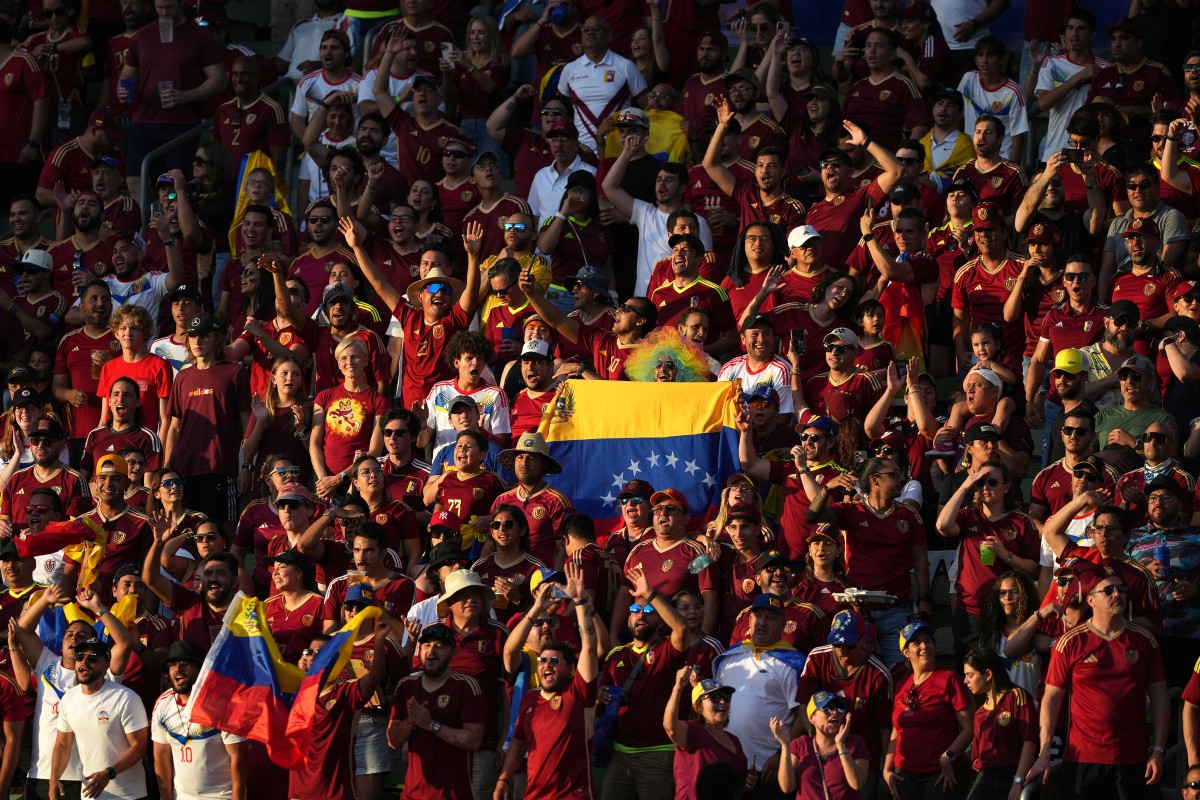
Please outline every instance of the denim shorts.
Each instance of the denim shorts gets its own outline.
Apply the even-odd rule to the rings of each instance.
[[[387,744],[386,733],[388,718],[386,714],[371,713],[363,712],[359,717],[355,742],[355,775],[364,775],[390,773],[392,766],[392,751]]]

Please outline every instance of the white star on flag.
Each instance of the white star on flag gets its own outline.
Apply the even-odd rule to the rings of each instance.
[[[635,476],[641,473],[640,465],[640,461],[632,461],[632,459],[628,469],[634,477]]]
[[[705,477],[702,482],[706,486],[710,488],[714,486],[716,482],[713,475],[709,473],[705,472]]]
[[[686,461],[686,465],[685,472],[690,476],[694,473],[701,470],[694,460],[690,460]]]
[[[659,461],[660,455],[652,451],[647,459],[649,467],[657,468],[659,465]]]
[[[675,468],[678,459],[673,452],[666,456],[666,467],[671,468]]]
[[[613,475],[613,486],[623,487],[626,482],[624,474],[618,475]]]
[[[606,506],[614,505],[617,499],[609,492],[601,498],[605,505]]]

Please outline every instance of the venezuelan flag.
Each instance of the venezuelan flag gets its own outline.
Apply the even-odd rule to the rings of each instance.
[[[366,607],[332,635],[315,657],[312,664],[300,683],[286,728],[287,735],[302,754],[307,753],[317,701],[321,692],[340,678],[350,662],[355,640],[360,637],[359,630],[364,623],[374,627],[374,620],[380,616],[383,610],[378,607]]]
[[[550,453],[563,467],[562,474],[548,476],[549,483],[572,499],[577,510],[594,518],[598,531],[610,531],[620,526],[621,511],[617,496],[626,482],[636,479],[648,481],[657,491],[672,487],[684,493],[696,521],[718,505],[726,477],[741,468],[737,453],[738,433],[735,427],[737,390],[733,382],[703,383],[645,383],[625,381],[570,380],[546,412],[538,429],[547,441]]]
[[[264,743],[273,762],[287,769],[303,767],[304,754],[286,735],[288,715],[303,675],[300,669],[283,661],[266,623],[263,602],[238,592],[226,613],[221,631],[205,659],[185,712],[191,722],[212,727]]]

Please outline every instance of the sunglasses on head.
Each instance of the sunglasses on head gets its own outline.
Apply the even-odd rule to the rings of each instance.
[[[502,521],[494,520],[490,524],[490,528],[493,530],[512,530],[516,527],[516,523],[512,520],[506,520]]]
[[[656,613],[652,605],[648,603],[643,605],[635,604],[629,605],[629,613],[655,614]]]

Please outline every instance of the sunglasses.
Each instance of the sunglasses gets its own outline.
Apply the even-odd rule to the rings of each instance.
[[[915,684],[911,686],[905,700],[908,711],[914,711],[919,705],[920,696],[918,688]]]
[[[1154,135],[1150,137],[1150,141],[1154,144],[1158,144],[1164,141],[1167,138],[1163,135]]]
[[[507,297],[508,293],[514,288],[515,284],[511,284],[507,286],[500,288],[496,288],[491,291],[497,296],[502,298]]]
[[[77,660],[89,664],[96,664],[105,658],[103,655],[95,653],[88,653],[88,654],[78,657]]]
[[[386,438],[391,438],[406,436],[409,432],[407,428],[391,429],[384,428],[383,433]]]
[[[1113,325],[1118,328],[1125,327],[1137,326],[1138,322],[1126,316],[1122,316],[1118,317],[1112,317]]]
[[[27,505],[26,508],[27,512],[32,512],[38,514],[44,514],[48,513],[52,510],[50,506],[46,505]]]
[[[823,346],[826,353],[836,353],[840,355],[845,354],[850,349],[848,345],[840,344],[832,344]]]
[[[747,406],[752,409],[765,409],[771,406],[771,403],[764,399],[756,399],[748,402]]]
[[[1155,184],[1149,181],[1143,181],[1139,182],[1131,181],[1126,184],[1127,190],[1134,191],[1147,191],[1154,188]]]
[[[673,515],[682,513],[680,508],[674,505],[666,504],[659,504],[652,509],[655,514]]]
[[[896,448],[890,445],[879,445],[872,449],[873,455],[880,456],[893,455],[897,453]]]
[[[1167,434],[1158,432],[1154,432],[1150,433],[1145,433],[1142,438],[1144,442],[1159,444],[1163,444],[1171,442],[1173,440]]]
[[[1090,427],[1062,425],[1061,430],[1063,435],[1069,438],[1076,435],[1083,436],[1091,435],[1093,431]]]
[[[565,111],[561,109],[553,108],[545,109],[541,111],[541,116],[546,116],[557,117],[565,115]]]
[[[307,218],[308,224],[327,224],[331,223],[333,219],[333,215],[311,215]]]
[[[549,618],[541,618],[533,620],[532,625],[535,627],[553,627],[555,622],[555,621]]]
[[[1128,371],[1118,373],[1118,377],[1119,381],[1127,381],[1136,384],[1141,382],[1143,377],[1140,373]]]
[[[805,443],[811,442],[814,443],[819,443],[823,441],[824,437],[820,434],[802,434],[800,437],[800,442]]]
[[[193,534],[191,538],[197,542],[209,542],[216,541],[219,536],[217,533],[211,533],[197,534]]]
[[[1072,472],[1073,476],[1089,483],[1099,483],[1101,479],[1099,474],[1089,469],[1083,468],[1077,468]]]
[[[1178,298],[1178,301],[1182,301],[1189,304],[1196,303],[1200,303],[1200,295],[1196,294],[1188,294]]]
[[[43,9],[42,13],[45,16],[52,16],[57,17],[62,16],[66,16],[68,12],[65,6],[53,9]]]
[[[492,521],[489,527],[493,530],[512,530],[516,527],[516,523],[512,520],[506,520],[502,521]]]
[[[819,167],[822,169],[833,167],[834,168],[839,168],[844,166],[844,162],[836,159],[823,159],[818,162]]]
[[[650,604],[639,605],[635,603],[629,606],[629,613],[634,614],[634,613],[651,614],[651,615],[656,613],[652,605]]]
[[[356,613],[366,608],[368,606],[358,603],[352,602],[348,602],[343,604],[343,609]]]
[[[160,488],[170,489],[181,488],[183,487],[183,480],[180,478],[173,478],[171,479],[165,479],[160,482]]]
[[[629,496],[618,499],[622,506],[630,504],[641,504],[646,502],[646,498],[642,496]]]
[[[55,438],[44,436],[32,436],[29,440],[31,444],[35,446],[51,444],[58,442],[59,440]]]
[[[1197,781],[1193,781],[1183,784],[1182,788],[1200,792],[1200,780]],[[1195,71],[1200,70],[1200,65],[1189,65],[1184,67],[1186,71]]]
[[[260,275],[256,268],[247,268],[242,270],[241,277],[246,278],[256,278]]]
[[[558,656],[538,656],[536,661],[540,664],[549,664],[553,666],[557,666],[562,663],[562,657]]]
[[[1111,596],[1114,594],[1126,594],[1128,591],[1128,586],[1121,584],[1112,584],[1093,591],[1089,594],[1101,593],[1107,596]]]
[[[279,501],[275,504],[278,509],[290,510],[299,508],[301,504],[296,501],[287,500],[283,501]]]
[[[525,231],[528,227],[526,223],[520,222],[505,222],[503,225],[503,230],[507,232],[512,230],[521,231]]]
[[[1085,283],[1089,281],[1091,276],[1089,272],[1064,272],[1063,277],[1064,281],[1073,282]]]
[[[432,295],[443,294],[448,295],[452,294],[452,288],[448,283],[434,282],[429,284],[425,287],[427,292]]]
[[[199,165],[203,166],[208,164],[208,160],[201,156],[195,156],[193,160],[193,165]]]
[[[608,29],[604,26],[581,26],[580,29],[581,34],[596,34],[605,32]]]
[[[636,314],[640,317],[644,318],[644,314],[636,307],[632,306],[627,303],[625,303],[618,306],[617,310],[624,313],[632,313]]]
[[[1183,67],[1183,71],[1188,72],[1196,72],[1200,71],[1200,64],[1185,64]],[[1188,788],[1198,788],[1199,782],[1194,782],[1185,786]]]
[[[989,478],[980,482],[981,484],[986,486],[990,488],[995,488],[1002,482],[998,479],[994,478]]]
[[[457,159],[464,159],[469,155],[464,151],[449,149],[445,149],[442,154],[445,157]]]
[[[283,477],[284,476],[299,476],[301,470],[299,467],[291,466],[289,467],[276,467],[271,470],[272,474]]]
[[[847,709],[843,706],[835,704],[831,704],[819,710],[824,711],[828,716],[835,717],[844,717],[847,713]]]

